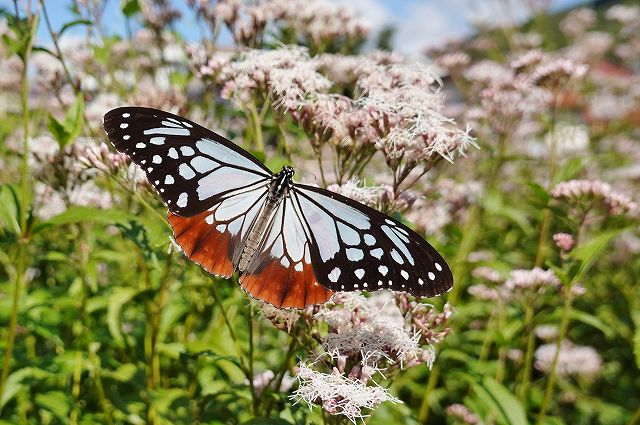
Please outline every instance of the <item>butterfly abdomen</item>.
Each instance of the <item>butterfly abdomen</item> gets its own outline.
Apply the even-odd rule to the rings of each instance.
[[[275,198],[268,195],[265,204],[263,208],[260,212],[255,222],[249,232],[240,259],[237,269],[241,273],[246,270],[259,246],[268,225],[276,209],[280,203],[282,198]]]

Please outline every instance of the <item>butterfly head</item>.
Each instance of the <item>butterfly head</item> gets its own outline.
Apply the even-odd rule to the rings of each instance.
[[[292,178],[295,173],[294,169],[289,166],[283,166],[280,172],[274,175],[271,182],[270,191],[271,196],[275,198],[280,198],[287,195],[290,186],[292,182]]]

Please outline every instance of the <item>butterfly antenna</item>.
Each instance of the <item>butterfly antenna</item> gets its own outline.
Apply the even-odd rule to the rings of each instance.
[[[300,171],[300,172],[309,174],[313,176],[315,180],[318,180],[317,176],[314,173],[307,171],[295,166],[290,166],[294,169]]]

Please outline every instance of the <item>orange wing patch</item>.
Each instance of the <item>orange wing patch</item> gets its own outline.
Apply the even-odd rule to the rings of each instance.
[[[288,267],[283,266],[279,259],[273,258],[259,270],[240,276],[240,283],[244,290],[254,297],[269,303],[278,308],[304,308],[310,305],[325,303],[334,293],[317,282],[311,265],[304,262],[297,263],[297,267],[290,263]]]
[[[217,230],[215,226],[206,222],[204,218],[212,212],[205,211],[192,217],[182,217],[169,212],[168,215],[168,220],[173,229],[174,237],[176,241],[182,248],[186,256],[191,260],[197,263],[210,273],[224,277],[231,277],[234,271],[234,266],[230,257],[230,252],[232,252],[231,242],[231,234],[227,231],[221,232]]]

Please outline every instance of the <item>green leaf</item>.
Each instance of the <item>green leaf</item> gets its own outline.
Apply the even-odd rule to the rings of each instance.
[[[94,23],[90,20],[86,19],[78,19],[71,21],[64,24],[61,28],[58,33],[59,36],[62,36],[66,31],[75,26],[82,25],[86,25],[88,26],[93,24]]]
[[[483,379],[482,384],[476,383],[473,385],[474,391],[478,397],[485,405],[488,411],[494,415],[497,422],[510,425],[527,425],[527,421],[525,412],[521,404],[513,394],[504,386],[496,381],[492,378],[487,376]]]
[[[141,9],[138,0],[124,0],[121,5],[121,9],[123,13],[126,17],[130,17],[134,15],[140,11]]]
[[[640,327],[636,327],[632,342],[633,344],[633,350],[635,358],[636,365],[639,370],[640,368]]]
[[[580,268],[575,278],[577,279],[588,270],[611,240],[626,229],[618,229],[611,231],[605,232],[590,240],[580,245],[572,251],[571,256],[575,259],[581,261]]]
[[[68,109],[62,122],[57,120],[52,114],[49,114],[48,119],[48,128],[54,138],[58,143],[61,150],[63,149],[81,133],[84,123],[84,98],[82,93],[79,93],[76,97],[74,104]]]
[[[120,318],[122,309],[124,305],[137,295],[138,291],[137,289],[126,287],[118,287],[114,288],[109,300],[107,316],[107,323],[109,331],[117,343],[122,346],[124,345],[124,339],[121,332],[121,322]]]
[[[138,369],[133,363],[127,363],[122,365],[113,371],[105,370],[102,371],[103,376],[109,378],[116,380],[120,382],[128,382],[132,380],[138,370]]]
[[[612,327],[608,325],[597,317],[593,315],[589,314],[585,312],[573,309],[570,314],[572,319],[577,320],[593,327],[599,330],[609,338],[615,337],[615,332]]]
[[[16,234],[20,234],[19,213],[19,202],[18,195],[14,187],[10,185],[0,185],[0,229],[10,233]]]
[[[583,162],[581,158],[572,158],[567,160],[563,167],[559,171],[554,180],[555,183],[570,180],[574,178],[583,170],[584,166]]]
[[[244,421],[242,425],[291,425],[291,423],[283,419],[279,418],[263,418],[257,417],[245,422]]]
[[[131,215],[120,210],[102,209],[91,207],[71,207],[66,211],[44,222],[40,223],[33,229],[35,233],[51,226],[57,226],[80,222],[91,222],[105,224],[121,224],[128,223],[131,219]]]
[[[33,367],[27,367],[25,368],[19,369],[9,375],[6,381],[4,391],[0,400],[0,409],[8,402],[20,392],[23,390],[28,391],[28,385],[23,381],[32,380],[41,380],[50,376],[51,374],[44,370]]]
[[[69,398],[66,394],[60,391],[52,391],[50,392],[36,394],[35,399],[36,404],[42,408],[51,412],[63,423],[68,423],[68,416],[71,405]]]

